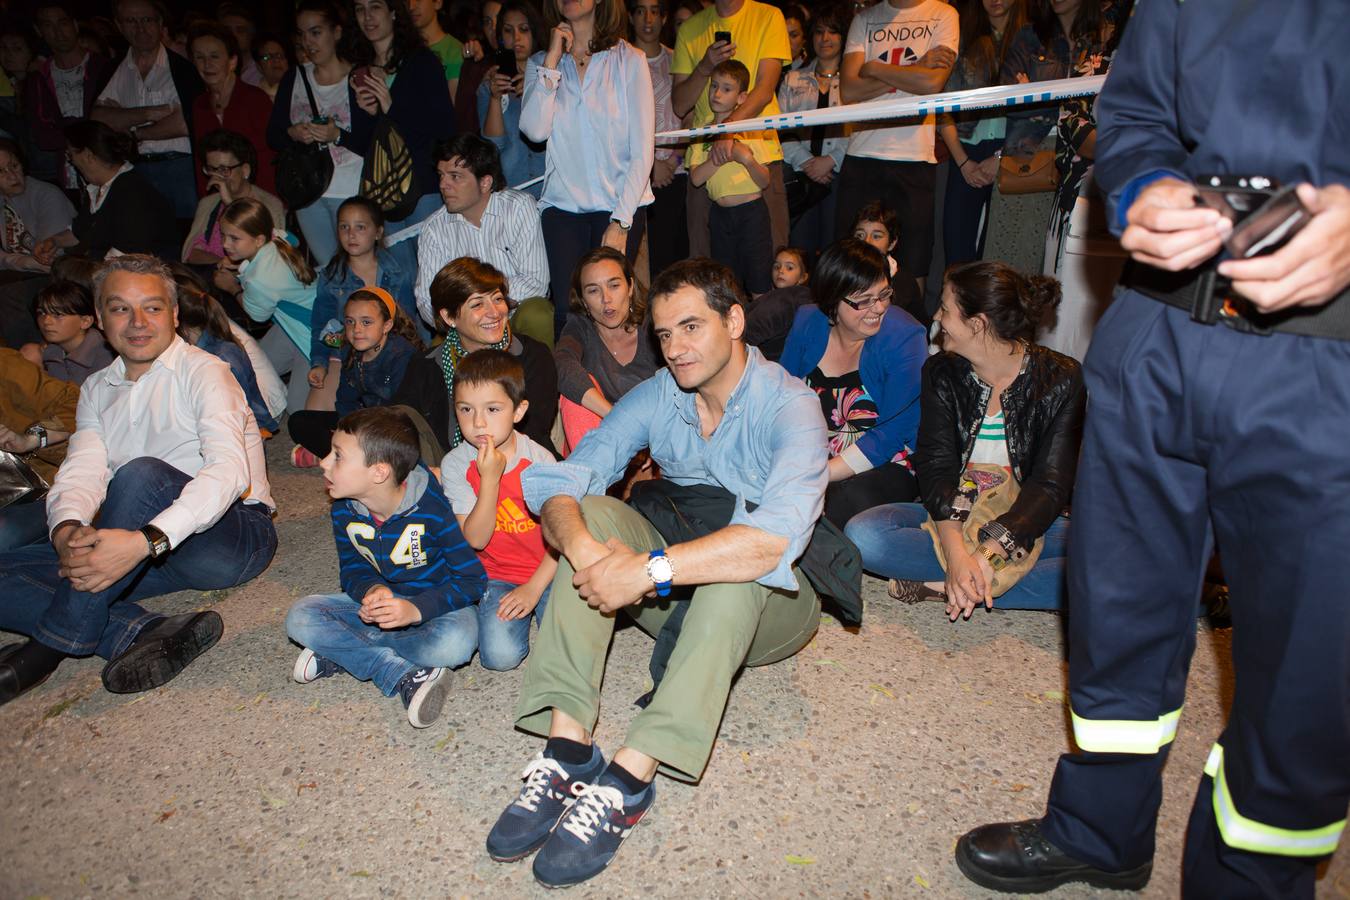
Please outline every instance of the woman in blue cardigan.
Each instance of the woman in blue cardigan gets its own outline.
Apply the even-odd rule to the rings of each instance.
[[[810,282],[815,305],[799,309],[779,362],[792,374],[802,378],[820,398],[830,437],[829,487],[825,499],[825,517],[841,528],[857,513],[881,504],[913,501],[919,490],[910,459],[918,432],[921,370],[927,355],[925,329],[905,311],[892,306],[888,263],[877,249],[852,237],[831,245],[822,254]]]

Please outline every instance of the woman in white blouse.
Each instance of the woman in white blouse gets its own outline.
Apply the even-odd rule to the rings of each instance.
[[[542,227],[548,256],[557,330],[566,319],[568,282],[574,265],[585,251],[604,244],[626,254],[630,260],[635,256],[645,222],[645,206],[653,201],[650,182],[654,151],[655,117],[653,93],[645,55],[623,39],[628,20],[621,0],[550,0],[544,14],[551,29],[548,51],[532,56],[526,72],[520,130],[529,140],[547,143],[545,178],[540,204]]]
[[[843,127],[818,127],[782,133],[783,159],[790,169],[786,179],[791,221],[791,244],[816,254],[834,241],[835,221],[835,180],[848,145],[847,132]],[[840,105],[839,70],[844,43],[852,18],[852,9],[844,3],[819,11],[812,23],[811,36],[815,59],[786,73],[778,92],[779,105],[783,114]]]

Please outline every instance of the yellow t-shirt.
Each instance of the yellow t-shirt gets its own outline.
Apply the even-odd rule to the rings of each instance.
[[[786,68],[791,56],[790,45],[783,15],[777,8],[755,0],[745,0],[742,8],[726,20],[718,17],[715,5],[692,15],[678,31],[671,71],[672,75],[690,75],[713,43],[716,31],[729,31],[736,48],[735,59],[746,65],[750,75],[750,89],[755,88],[759,62],[765,59],[779,59]],[[713,117],[707,99],[707,90],[705,85],[694,108],[693,122],[710,122]],[[759,134],[771,154],[764,163],[783,159],[776,132],[764,132]],[[775,93],[760,113],[765,116],[778,114],[780,110]]]
[[[726,197],[758,193],[763,191],[754,181],[743,164],[734,161],[721,165],[704,185],[711,199],[716,202]],[[761,136],[773,132],[752,132],[742,135],[732,135],[750,149],[755,160],[766,165],[776,159],[781,159],[781,152],[773,156],[768,143]],[[706,160],[710,154],[711,142],[701,141],[690,146],[685,159],[686,168],[691,171]]]

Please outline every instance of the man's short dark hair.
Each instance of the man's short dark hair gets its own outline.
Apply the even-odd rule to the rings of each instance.
[[[886,228],[891,241],[898,241],[900,236],[900,228],[898,216],[894,209],[888,205],[879,201],[874,201],[863,206],[854,217],[852,229],[856,230],[863,222],[879,222]]]
[[[733,305],[739,305],[744,310],[748,305],[748,299],[733,271],[724,264],[708,258],[701,257],[684,260],[667,267],[654,281],[650,290],[650,301],[653,306],[658,298],[687,286],[701,291],[708,306],[724,319]]]
[[[526,397],[525,376],[522,363],[506,351],[488,347],[469,354],[460,360],[455,370],[455,388],[457,393],[461,385],[496,383],[504,390],[515,410]]]
[[[418,432],[410,417],[403,411],[387,407],[372,407],[358,410],[343,417],[336,426],[337,431],[354,436],[362,450],[367,468],[381,463],[389,465],[396,482],[402,484],[420,460],[420,449]]]
[[[249,182],[255,181],[258,167],[256,150],[251,142],[241,134],[223,128],[214,130],[203,137],[198,147],[200,158],[204,161],[207,154],[211,152],[227,153],[235,157],[238,162],[249,165]]]
[[[490,141],[478,135],[467,132],[461,132],[448,139],[437,144],[434,151],[434,163],[439,163],[457,159],[478,179],[487,176],[492,176],[494,192],[507,187],[498,150]]]

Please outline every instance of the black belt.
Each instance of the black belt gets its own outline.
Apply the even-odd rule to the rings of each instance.
[[[139,154],[137,158],[137,162],[153,162],[173,160],[190,157],[190,153],[175,151],[170,152],[156,153],[147,153]]]
[[[1218,275],[1214,263],[1203,268],[1179,272],[1170,272],[1130,260],[1121,277],[1122,286],[1166,304],[1188,312],[1194,321],[1208,325],[1220,322],[1240,332],[1264,335],[1278,332],[1340,340],[1350,340],[1350,289],[1320,307],[1299,307],[1268,314],[1260,312],[1246,300],[1231,293],[1229,283]]]

